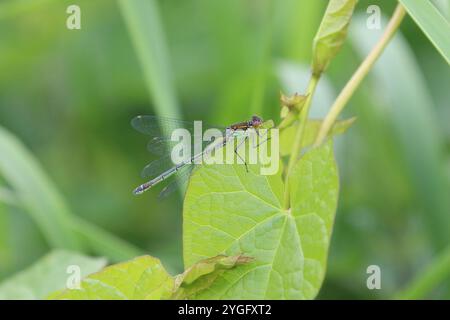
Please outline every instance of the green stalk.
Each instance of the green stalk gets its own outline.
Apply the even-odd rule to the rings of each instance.
[[[288,164],[286,178],[286,187],[284,197],[284,208],[287,209],[289,208],[289,177],[297,161],[300,154],[302,142],[303,137],[308,118],[309,111],[311,106],[312,98],[313,96],[320,78],[320,76],[313,75],[309,83],[306,94],[307,96],[305,103],[301,110],[299,114],[299,124],[297,128],[292,151]]]
[[[406,13],[406,12],[402,5],[398,4],[392,17],[384,33],[378,42],[360,66],[340,93],[323,122],[314,145],[318,146],[324,141],[336,120],[354,93],[382,53],[399,27]]]

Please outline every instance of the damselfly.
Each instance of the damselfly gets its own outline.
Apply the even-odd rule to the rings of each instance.
[[[149,151],[163,156],[161,158],[152,162],[145,167],[142,172],[142,177],[153,177],[152,179],[141,185],[132,192],[137,195],[144,192],[175,174],[177,174],[179,180],[183,181],[188,179],[191,172],[198,160],[213,153],[228,144],[232,139],[239,138],[243,138],[233,150],[245,165],[248,172],[247,164],[238,151],[239,147],[246,141],[249,136],[250,129],[254,129],[254,132],[259,135],[258,130],[262,128],[269,128],[274,125],[272,121],[264,122],[259,116],[254,116],[248,121],[233,124],[223,129],[223,134],[221,138],[213,141],[202,141],[202,147],[200,152],[196,153],[177,164],[173,164],[170,151],[177,141],[172,141],[171,134],[172,130],[183,128],[188,130],[194,132],[194,127],[192,122],[183,121],[162,117],[146,115],[135,117],[131,123],[134,128],[142,133],[153,136],[148,145]],[[178,186],[176,182],[172,182],[161,191],[160,196],[165,196]],[[194,133],[193,137],[198,138],[199,133]]]

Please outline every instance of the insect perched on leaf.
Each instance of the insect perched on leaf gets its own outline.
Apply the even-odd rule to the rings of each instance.
[[[273,126],[273,121],[268,121],[264,122],[259,116],[253,116],[250,120],[233,124],[225,128],[221,129],[222,133],[222,137],[213,141],[205,141],[200,137],[202,144],[202,148],[200,152],[195,153],[178,163],[174,164],[171,158],[171,149],[180,142],[171,140],[171,134],[174,130],[182,128],[188,130],[194,138],[199,138],[197,133],[195,133],[193,122],[184,121],[163,117],[147,115],[142,115],[134,118],[131,122],[132,126],[137,130],[152,137],[148,145],[149,151],[162,157],[150,163],[142,170],[142,177],[154,177],[138,187],[132,192],[137,195],[141,194],[159,183],[176,174],[178,181],[174,181],[165,187],[160,193],[160,197],[167,195],[173,191],[181,183],[187,181],[192,171],[199,162],[201,160],[227,145],[232,139],[242,138],[233,151],[242,160],[248,170],[246,161],[239,155],[238,150],[249,137],[251,128],[259,136],[258,130],[264,128],[269,128]]]

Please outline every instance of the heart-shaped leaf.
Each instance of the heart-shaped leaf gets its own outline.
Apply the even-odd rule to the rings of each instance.
[[[331,140],[329,142],[306,153],[297,163],[290,178],[290,208],[283,208],[283,193],[285,188],[280,174],[269,176],[259,175],[257,164],[250,167],[250,172],[246,172],[244,165],[220,165],[204,166],[192,175],[184,203],[184,257],[185,265],[190,266],[202,259],[220,254],[233,255],[242,253],[256,259],[251,263],[228,271],[217,277],[208,289],[198,294],[195,298],[220,299],[309,299],[317,295],[325,274],[327,254],[338,194],[338,178]]]

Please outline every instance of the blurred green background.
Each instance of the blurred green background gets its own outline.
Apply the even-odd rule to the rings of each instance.
[[[188,120],[201,119],[221,126],[256,114],[279,121],[279,90],[287,93],[302,92],[307,84],[312,41],[328,2],[313,0],[226,0],[152,1],[70,0],[2,0],[0,7],[0,281],[25,268],[54,248],[73,249],[91,255],[105,256],[112,263],[145,253],[159,257],[172,274],[182,272],[182,201],[179,195],[160,201],[156,189],[136,198],[130,193],[141,181],[140,170],[154,158],[146,150],[147,138],[130,128],[130,119],[139,114],[175,115]],[[346,116],[358,116],[357,123],[335,144],[341,179],[341,190],[326,279],[319,298],[391,298],[445,251],[449,243],[450,147],[450,70],[446,63],[410,18],[406,18],[398,35],[346,108]],[[367,7],[376,3],[384,16],[390,16],[396,1],[360,1],[346,45],[333,62],[321,83],[313,103],[312,116],[322,117],[382,30],[371,30],[366,27]],[[382,269],[382,289],[370,291],[366,286],[366,268],[374,263]],[[68,30],[66,7],[77,3],[81,8],[82,30]],[[442,282],[426,296],[432,298],[450,298],[449,285]],[[448,1],[435,1],[448,14]]]

